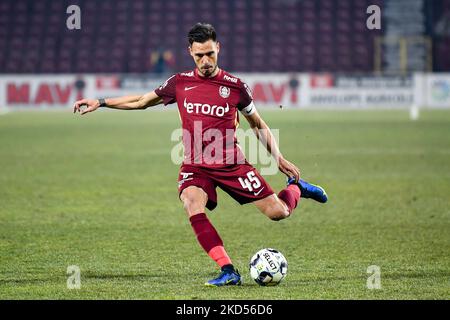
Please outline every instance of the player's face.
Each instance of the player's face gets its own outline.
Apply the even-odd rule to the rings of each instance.
[[[209,40],[203,43],[193,42],[189,49],[190,54],[193,58],[200,74],[206,77],[214,76],[218,70],[218,66],[217,62],[218,58],[218,54],[220,50],[220,44],[212,40]]]

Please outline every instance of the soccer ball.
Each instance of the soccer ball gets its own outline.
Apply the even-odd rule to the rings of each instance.
[[[287,269],[288,265],[286,259],[281,252],[271,248],[266,248],[259,251],[251,258],[249,266],[251,278],[257,283],[262,286],[274,286],[279,284],[285,277],[287,273]]]

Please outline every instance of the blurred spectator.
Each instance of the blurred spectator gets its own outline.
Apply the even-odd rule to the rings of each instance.
[[[298,78],[296,74],[291,74],[289,82],[289,85],[291,92],[290,102],[295,105],[296,104],[298,103],[298,98],[297,93],[299,85],[299,81]]]
[[[81,76],[77,76],[76,80],[74,84],[75,88],[77,92],[77,100],[80,100],[84,96],[83,91],[86,85],[86,84],[82,77]]]
[[[442,15],[442,16],[436,24],[435,27],[435,34],[441,36],[450,36],[450,12],[446,12],[446,13]]]
[[[174,56],[171,50],[164,50],[163,48],[159,48],[158,50],[151,53],[150,57],[151,71],[159,76],[165,75],[173,72],[175,65],[175,61]]]

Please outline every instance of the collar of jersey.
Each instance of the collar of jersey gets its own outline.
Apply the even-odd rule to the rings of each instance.
[[[221,75],[223,71],[222,69],[218,67],[219,68],[219,72],[213,77],[205,77],[201,76],[198,72],[198,70],[199,69],[195,68],[194,73],[196,77],[202,80],[211,80],[216,79]]]

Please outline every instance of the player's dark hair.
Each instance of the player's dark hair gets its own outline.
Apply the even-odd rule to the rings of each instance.
[[[216,32],[214,28],[211,24],[203,23],[196,23],[191,29],[188,34],[188,36],[189,44],[192,45],[194,41],[195,42],[203,43],[209,40],[217,41],[216,40]]]

